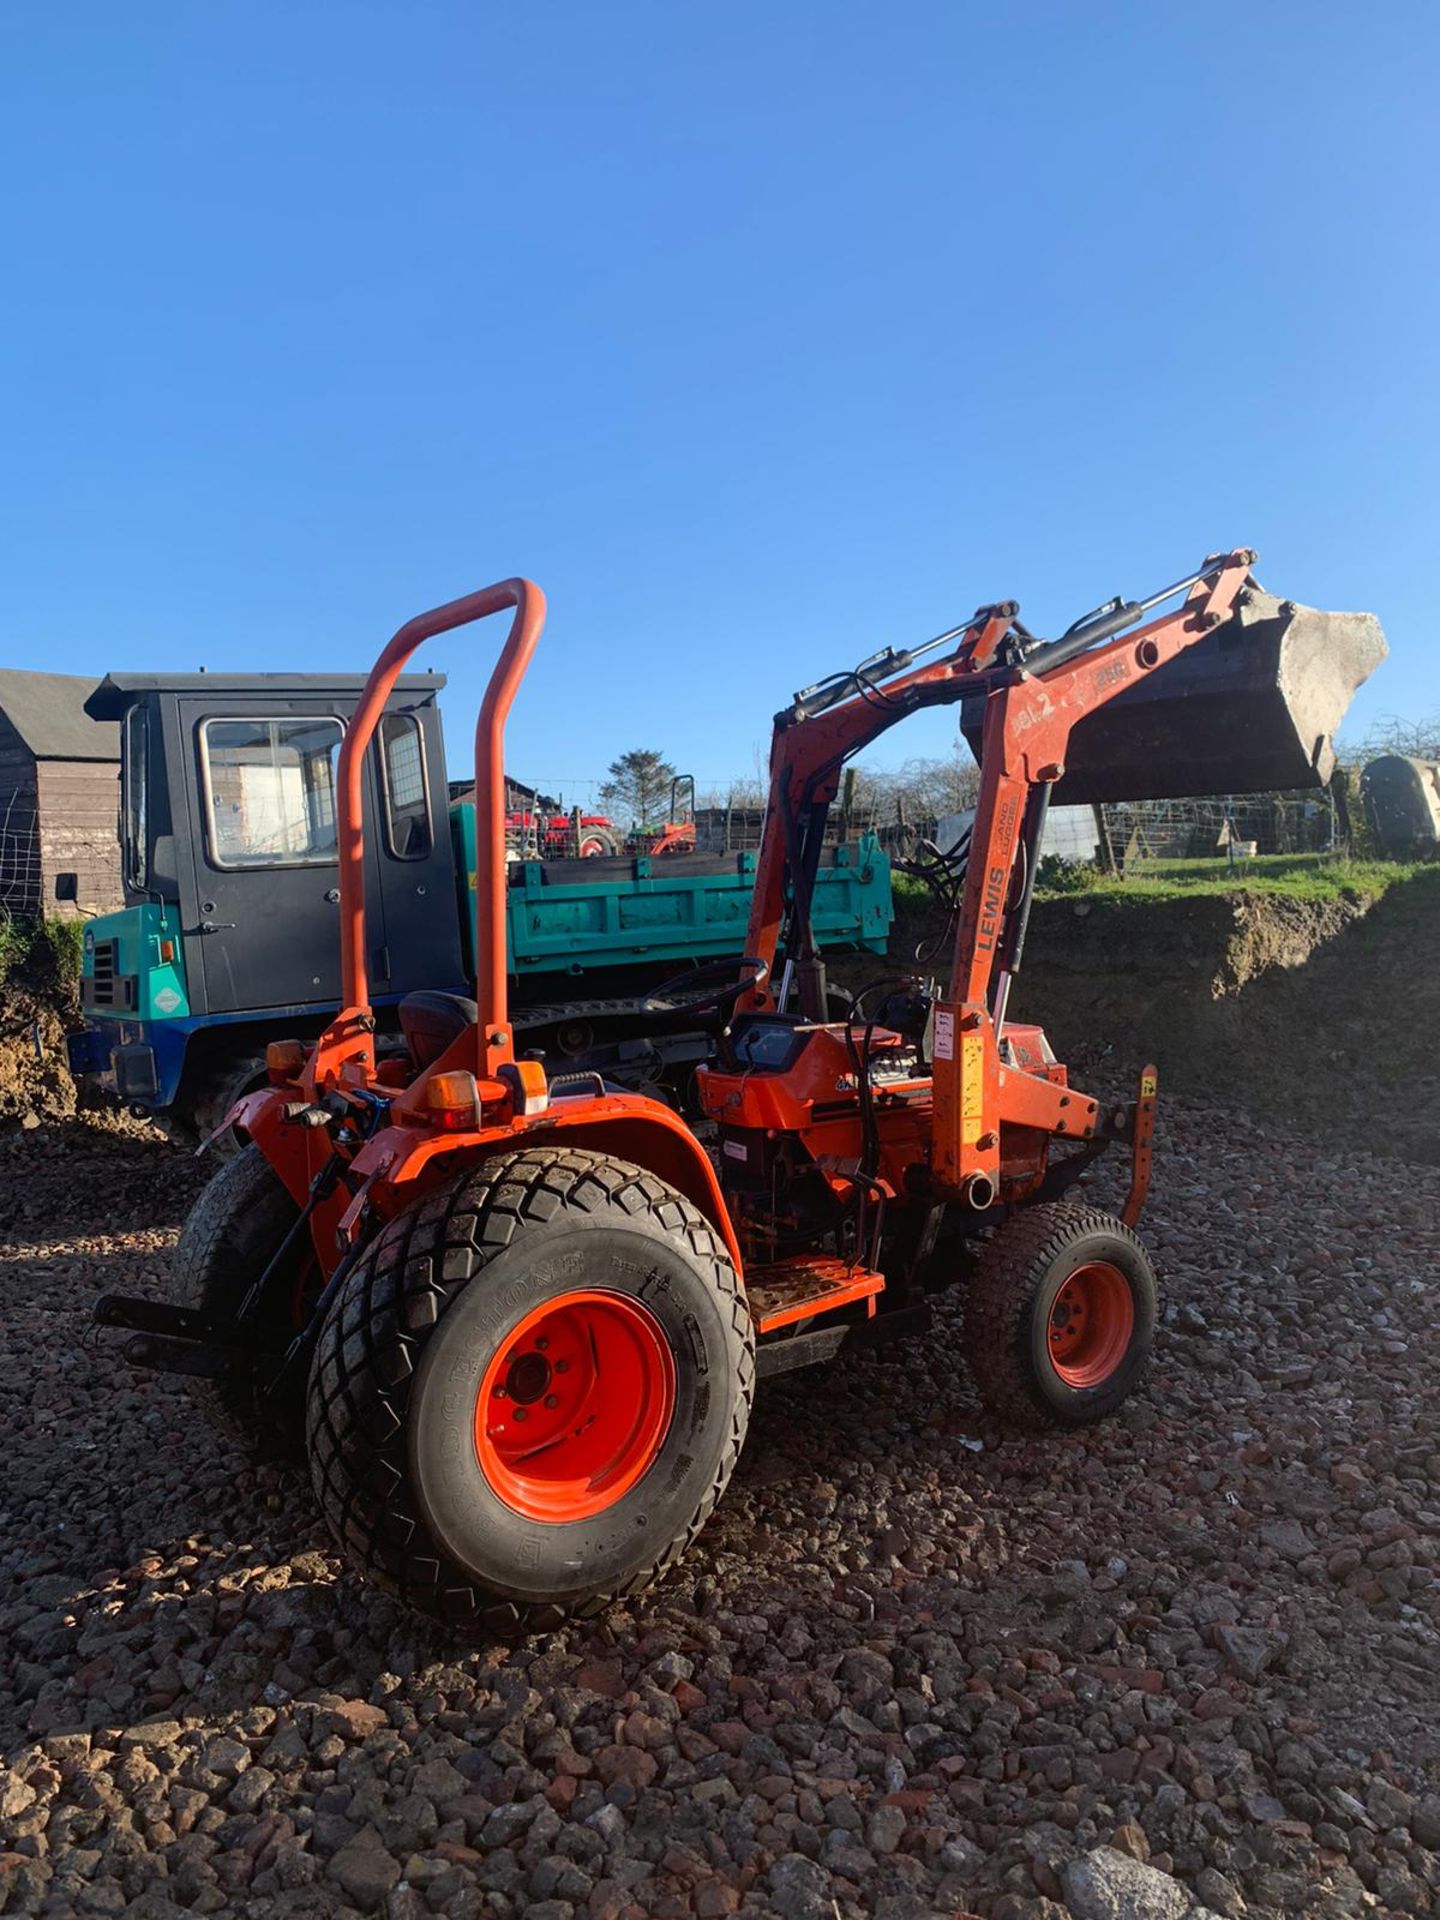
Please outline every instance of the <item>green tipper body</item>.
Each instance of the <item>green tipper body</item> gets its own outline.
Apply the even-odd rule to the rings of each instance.
[[[756,853],[747,851],[724,854],[681,853],[664,856],[520,863],[506,890],[507,937],[510,972],[517,977],[666,964],[678,970],[689,963],[741,954],[755,880]],[[828,848],[817,876],[813,917],[817,940],[824,946],[847,946],[884,954],[893,914],[890,862],[873,834],[863,834],[855,841]],[[476,861],[474,805],[461,801],[451,808],[465,965],[472,973]]]
[[[645,966],[686,964],[741,953],[754,885],[756,854],[747,850],[724,855],[680,854],[661,857],[522,863],[506,893],[509,970],[516,977]],[[96,918],[85,924],[81,988],[84,1011],[92,1019],[150,1023],[186,1020],[191,1013],[179,912],[173,905],[146,902]],[[813,921],[820,944],[884,953],[893,915],[890,862],[872,834],[828,849],[817,878]],[[461,802],[452,808],[462,941],[467,975],[473,973],[475,818],[473,806]]]
[[[172,905],[147,902],[88,920],[84,929],[81,980],[82,1005],[88,1018],[150,1022],[183,1019],[190,1014],[179,911]],[[164,944],[169,943],[170,958],[164,958]]]

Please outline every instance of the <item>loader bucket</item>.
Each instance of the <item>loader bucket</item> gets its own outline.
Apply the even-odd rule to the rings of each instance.
[[[1056,804],[1265,792],[1323,786],[1335,768],[1333,738],[1356,691],[1389,652],[1380,623],[1372,613],[1325,613],[1247,586],[1236,613],[1223,626],[1079,722],[1072,733],[1064,775],[1053,795]],[[961,724],[978,754],[980,713],[972,717],[967,705]]]

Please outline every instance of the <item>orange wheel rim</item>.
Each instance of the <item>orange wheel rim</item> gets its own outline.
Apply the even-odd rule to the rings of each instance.
[[[1120,1365],[1131,1343],[1135,1321],[1134,1301],[1128,1281],[1117,1266],[1098,1260],[1077,1268],[1067,1279],[1052,1304],[1047,1327],[1048,1352],[1055,1372],[1065,1384],[1075,1389],[1095,1388],[1109,1379]]]
[[[530,1312],[506,1338],[485,1372],[475,1405],[474,1439],[478,1465],[495,1494],[514,1511],[532,1520],[560,1523],[586,1519],[616,1504],[638,1483],[654,1461],[670,1427],[675,1405],[675,1367],[669,1347],[653,1314],[629,1295],[579,1290],[556,1298]]]

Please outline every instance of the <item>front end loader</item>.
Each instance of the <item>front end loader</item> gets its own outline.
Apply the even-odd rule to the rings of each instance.
[[[316,1043],[272,1045],[266,1085],[226,1116],[251,1143],[215,1175],[183,1232],[176,1260],[183,1306],[105,1296],[97,1317],[130,1332],[129,1359],[188,1373],[213,1410],[248,1437],[304,1438],[317,1495],[341,1549],[363,1574],[455,1628],[545,1624],[635,1594],[686,1550],[724,1490],[743,1444],[756,1379],[814,1364],[847,1345],[924,1330],[938,1289],[963,1288],[965,1352],[980,1395],[1002,1417],[1032,1424],[1082,1425],[1114,1410],[1143,1374],[1157,1313],[1154,1271],[1136,1231],[1149,1177],[1157,1090],[1153,1065],[1119,1105],[1074,1088],[1039,1026],[1009,1019],[1048,806],[1083,726],[1209,648],[1251,670],[1252,553],[1219,554],[1162,594],[1100,608],[1053,642],[1028,634],[1011,603],[989,606],[925,646],[886,651],[805,691],[776,718],[769,797],[744,960],[697,968],[652,997],[713,1027],[714,1060],[698,1074],[706,1140],[669,1107],[518,1053],[506,1006],[503,724],[543,626],[544,596],[514,579],[411,620],[381,654],[340,752],[339,825],[343,1007]],[[367,983],[361,764],[395,677],[425,639],[508,609],[513,618],[477,722],[476,999],[426,994],[400,1010],[406,1057],[378,1059]],[[811,922],[827,814],[848,760],[909,712],[959,703],[980,744],[981,787],[946,981],[878,980],[838,1013]],[[1370,616],[1330,616],[1329,709],[1304,687],[1313,781],[1347,698],[1385,650]],[[1115,1218],[1072,1197],[1088,1166],[1112,1146],[1130,1155],[1129,1197]],[[1257,743],[1256,780],[1287,757],[1273,738]]]

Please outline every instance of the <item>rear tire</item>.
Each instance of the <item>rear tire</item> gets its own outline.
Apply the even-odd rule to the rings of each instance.
[[[258,1148],[252,1144],[222,1162],[201,1194],[182,1231],[173,1260],[179,1303],[199,1310],[221,1325],[232,1321],[251,1284],[261,1275],[295,1222],[299,1209]],[[260,1395],[256,1374],[248,1369],[219,1380],[190,1378],[190,1392],[217,1430],[244,1453],[299,1455],[303,1427],[303,1398],[298,1388],[286,1405]],[[308,1238],[295,1253],[295,1270],[276,1292],[283,1304],[263,1324],[281,1346],[299,1325],[303,1265],[310,1250]]]
[[[1028,1207],[1006,1221],[981,1252],[968,1285],[964,1316],[965,1351],[981,1398],[999,1416],[1030,1426],[1082,1426],[1109,1415],[1142,1380],[1148,1360],[1158,1311],[1157,1281],[1147,1252],[1130,1229],[1111,1215],[1071,1203],[1047,1203]]]
[[[567,1615],[587,1617],[644,1588],[688,1549],[726,1487],[744,1439],[754,1384],[754,1333],[732,1262],[708,1221],[679,1194],[643,1169],[588,1151],[546,1147],[474,1166],[391,1222],[349,1277],[322,1325],[310,1380],[308,1434],[314,1487],[334,1536],[355,1567],[418,1610],[459,1628],[546,1628]]]

